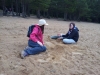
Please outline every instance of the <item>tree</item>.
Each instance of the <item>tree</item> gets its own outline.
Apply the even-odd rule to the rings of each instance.
[[[26,16],[26,8],[25,3],[26,5],[26,0],[21,0],[22,10],[22,17],[25,18]]]
[[[5,6],[6,8],[5,4],[5,0],[2,0],[2,1],[3,13],[4,17],[6,15],[6,11]]]
[[[65,6],[64,11],[65,11],[64,14],[64,20],[67,20],[67,18],[70,20],[72,20],[72,14],[75,12],[76,8],[76,0],[64,0],[65,3],[64,8]],[[67,15],[68,15],[68,16],[67,17]]]
[[[30,11],[31,9],[34,13],[36,11],[35,15],[36,14],[38,18],[41,18],[41,16],[50,18],[51,17],[49,16],[58,18],[60,17],[62,18],[63,17],[65,21],[68,20],[78,20],[85,21],[100,22],[100,0],[1,0],[0,1],[2,1],[2,3],[3,15],[7,15],[7,12],[10,7],[12,9],[12,13],[14,16],[14,12],[16,12],[16,16],[20,16],[20,13],[22,13],[22,17],[25,17],[30,16]],[[1,8],[1,4],[0,6]],[[32,12],[31,13],[32,15]]]
[[[12,16],[14,16],[14,0],[11,0],[11,6]]]
[[[97,0],[96,4],[95,5],[96,11],[95,11],[97,19],[97,20],[95,21],[100,23],[100,0]]]
[[[76,6],[77,4],[76,9],[76,13],[78,14],[75,14],[79,17],[76,19],[81,20],[79,19],[87,15],[88,11],[89,11],[87,1],[85,0],[77,0],[77,2]]]
[[[16,16],[20,15],[19,14],[19,0],[15,0],[16,8]]]
[[[89,16],[89,20],[90,18],[92,22],[100,22],[99,18],[100,19],[99,15],[100,17],[100,0],[88,0],[88,5],[90,10],[88,16]]]
[[[32,2],[31,7],[35,10],[37,11],[37,18],[40,18],[41,14],[40,13],[41,10],[46,11],[47,11],[48,8],[50,3],[50,0],[32,0]]]

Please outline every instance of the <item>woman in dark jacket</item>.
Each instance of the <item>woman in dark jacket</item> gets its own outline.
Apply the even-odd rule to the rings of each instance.
[[[62,34],[55,36],[50,37],[53,39],[63,39],[63,43],[67,44],[76,43],[78,41],[79,37],[79,31],[77,27],[76,28],[74,23],[70,23],[69,26],[69,30],[66,35],[60,35]]]

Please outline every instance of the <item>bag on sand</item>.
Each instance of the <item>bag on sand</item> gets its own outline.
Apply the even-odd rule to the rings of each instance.
[[[30,37],[31,32],[32,34],[33,29],[35,26],[36,25],[33,25],[29,26],[27,34],[27,37]]]

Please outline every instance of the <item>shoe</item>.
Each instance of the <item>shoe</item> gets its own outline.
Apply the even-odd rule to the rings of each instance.
[[[27,53],[23,50],[21,53],[21,58],[24,59],[27,55]]]

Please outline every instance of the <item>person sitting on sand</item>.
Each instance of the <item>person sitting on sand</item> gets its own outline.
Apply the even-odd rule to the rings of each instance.
[[[29,55],[34,55],[39,53],[42,52],[46,51],[46,48],[43,43],[43,39],[44,27],[46,25],[48,25],[44,19],[40,19],[38,25],[37,23],[33,29],[32,33],[31,33],[28,41],[28,45],[21,53],[21,58],[23,58]]]
[[[63,41],[63,43],[68,44],[72,44],[77,42],[79,38],[79,30],[75,25],[75,23],[70,23],[69,26],[69,30],[66,35],[59,34],[56,36],[51,36],[51,39],[62,39]]]

